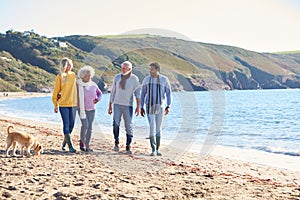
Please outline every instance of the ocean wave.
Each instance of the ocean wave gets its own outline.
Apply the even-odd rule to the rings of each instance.
[[[255,149],[263,151],[270,153],[280,154],[292,156],[300,156],[300,150],[290,150],[282,148],[274,147],[259,147],[255,148]]]

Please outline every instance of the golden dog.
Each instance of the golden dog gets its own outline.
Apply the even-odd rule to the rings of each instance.
[[[7,140],[6,156],[9,156],[8,153],[11,146],[13,145],[13,149],[12,152],[13,156],[17,156],[15,152],[17,144],[20,144],[21,146],[21,154],[23,157],[24,153],[24,147],[25,147],[27,152],[27,156],[30,157],[30,149],[33,148],[35,153],[35,155],[39,155],[42,150],[42,147],[35,137],[30,134],[18,132],[16,131],[10,132],[11,127],[12,128],[14,129],[14,127],[10,125],[7,129],[8,137],[7,135],[6,142]]]

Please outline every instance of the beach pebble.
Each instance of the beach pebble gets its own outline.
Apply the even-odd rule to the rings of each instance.
[[[130,180],[125,179],[121,179],[121,181],[126,183],[130,183]]]
[[[81,186],[85,184],[82,182],[77,182],[79,183],[75,183],[74,186]]]
[[[206,184],[199,181],[194,182],[197,184],[201,184],[204,185]]]
[[[154,188],[158,190],[162,190],[162,188],[158,186],[149,186],[149,188]]]
[[[35,183],[36,182],[31,179],[26,179],[27,182],[31,183]]]
[[[100,183],[96,183],[95,185],[94,183],[92,187],[95,189],[100,189],[101,184]]]
[[[37,192],[44,192],[46,190],[42,189],[37,189]]]
[[[46,176],[46,174],[42,173],[43,174],[39,173],[41,174],[36,174],[36,176]]]
[[[121,198],[129,198],[124,194],[118,194],[118,197]]]
[[[69,197],[69,195],[67,194],[65,194],[61,192],[57,192],[52,195],[58,199],[65,199],[62,197]]]
[[[16,190],[18,189],[14,186],[10,186],[9,185],[8,190]]]
[[[202,176],[213,179],[213,175],[211,174],[205,174]]]
[[[197,196],[204,197],[204,196],[206,194],[201,191],[196,191],[195,194],[194,198],[195,197],[199,197]]]
[[[5,191],[2,193],[2,197],[9,198],[13,196],[9,193],[10,192]]]
[[[71,185],[69,184],[64,183],[62,186],[63,187],[69,187]]]
[[[107,197],[100,194],[94,194],[90,196],[89,199],[109,199]]]

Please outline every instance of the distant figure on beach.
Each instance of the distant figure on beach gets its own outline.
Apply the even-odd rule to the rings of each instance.
[[[52,101],[54,105],[54,112],[57,113],[59,109],[63,122],[63,126],[64,140],[62,144],[62,149],[64,152],[66,144],[68,144],[69,150],[71,152],[76,152],[73,146],[71,138],[71,134],[74,127],[75,119],[76,115],[78,96],[77,97],[76,77],[76,73],[72,72],[73,64],[71,59],[67,58],[63,58],[60,63],[60,74],[57,75],[54,89],[52,97]]]
[[[160,156],[162,155],[159,151],[160,144],[161,140],[162,126],[163,122],[164,114],[166,115],[170,112],[171,98],[171,87],[168,79],[166,76],[160,75],[160,65],[156,62],[150,64],[150,75],[146,76],[143,81],[142,85],[141,98],[141,109],[140,113],[143,118],[145,115],[144,103],[146,106],[146,111],[149,124],[150,128],[150,132],[149,136],[150,140],[150,144],[152,149],[151,157],[156,155]],[[165,110],[163,107],[166,105]]]
[[[96,104],[101,100],[102,94],[101,90],[99,88],[96,83],[91,80],[95,74],[95,70],[90,66],[84,66],[79,70],[77,84],[79,100],[79,115],[82,123],[80,135],[80,150],[88,152],[93,152],[93,151],[90,147],[90,143],[92,132],[92,128],[93,120],[94,122]]]
[[[135,95],[137,108],[136,106],[135,113],[137,117],[139,115],[140,107],[140,86],[138,77],[132,73],[132,64],[128,61],[126,61],[121,64],[122,69],[122,73],[115,76],[111,90],[109,106],[108,110],[108,114],[113,114],[113,131],[115,142],[114,151],[119,151],[119,131],[121,119],[122,115],[124,120],[126,132],[126,151],[128,154],[132,154],[130,146],[132,142],[133,133],[132,126],[133,104],[133,95]]]

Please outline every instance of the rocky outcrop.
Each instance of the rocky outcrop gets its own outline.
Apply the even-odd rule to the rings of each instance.
[[[236,85],[232,87],[234,88],[243,89],[275,89],[294,88],[299,88],[300,86],[300,80],[299,76],[292,76],[294,75],[284,77],[280,75],[274,75],[261,70],[257,67],[251,65],[245,61],[238,57],[235,57],[236,62],[237,61],[245,67],[249,69],[250,73],[251,74],[247,77],[244,72],[244,75],[243,73],[238,76],[234,80],[240,85]],[[234,73],[236,75],[240,73]]]

